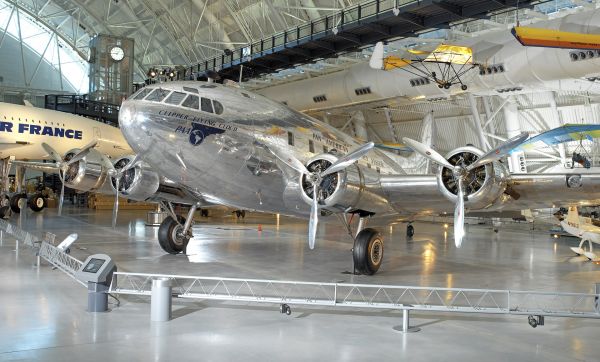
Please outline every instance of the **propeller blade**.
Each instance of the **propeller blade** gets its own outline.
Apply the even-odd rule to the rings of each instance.
[[[62,215],[62,211],[64,199],[64,191],[65,187],[64,182],[64,178],[61,176],[60,177],[61,181],[61,191],[59,199],[58,211],[58,215],[60,216]],[[59,176],[62,172],[63,171],[59,171]]]
[[[114,177],[116,174],[116,169],[115,169],[113,164],[109,158],[103,154],[101,154],[101,161],[103,165],[107,170],[108,175],[112,177]]]
[[[451,169],[449,170],[454,170],[455,166],[451,165],[445,158],[436,151],[429,147],[417,141],[404,137],[402,141],[415,151],[420,154],[424,157],[442,166]]]
[[[455,244],[457,248],[461,248],[462,240],[465,234],[464,229],[464,194],[462,178],[459,178],[458,183],[458,188],[457,201],[454,213],[454,234]]]
[[[112,229],[116,228],[117,219],[119,204],[119,189],[120,177],[115,177],[115,198],[113,207],[112,220]]]
[[[56,150],[46,143],[42,143],[41,145],[42,147],[55,162],[59,163],[59,164],[63,162],[63,158],[61,156]]]
[[[335,162],[331,166],[321,173],[321,177],[334,173],[346,168],[352,164],[357,161],[371,150],[374,146],[374,142],[369,142],[352,151],[346,155],[340,158]]]
[[[92,148],[94,148],[97,144],[97,140],[93,140],[85,146],[76,154],[69,160],[67,164],[69,165],[81,160],[83,158],[90,152]]]
[[[277,151],[273,148],[270,148],[270,151],[280,160],[291,168],[297,171],[302,174],[310,175],[311,173],[302,162],[292,155],[288,153],[284,153],[278,150]]]
[[[318,198],[317,194],[318,190],[318,187],[315,183],[313,186],[313,199],[310,217],[309,226],[309,248],[312,250],[315,246],[316,236],[318,221]]]
[[[497,147],[489,151],[485,154],[480,157],[477,161],[467,167],[467,171],[470,171],[476,168],[484,165],[498,160],[504,157],[509,154],[512,150],[516,148],[528,139],[529,135],[527,132],[522,132],[522,133],[504,142]]]

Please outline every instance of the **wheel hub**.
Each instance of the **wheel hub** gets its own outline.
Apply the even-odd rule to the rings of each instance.
[[[381,262],[383,245],[382,241],[379,239],[377,239],[373,241],[370,252],[370,256],[372,264],[376,265],[380,263]]]
[[[186,237],[183,232],[183,226],[178,224],[173,228],[172,235],[172,239],[174,244],[178,246],[183,246],[185,243]]]

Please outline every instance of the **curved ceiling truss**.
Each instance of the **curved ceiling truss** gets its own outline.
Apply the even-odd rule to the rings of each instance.
[[[89,39],[97,34],[129,37],[135,39],[135,79],[140,81],[146,78],[146,73],[150,67],[189,65],[222,53],[226,49],[232,49],[285,29],[296,26],[358,2],[358,0],[156,0],[152,1],[136,0],[8,0],[14,5],[57,33],[62,40],[78,52],[83,59],[89,59]]]

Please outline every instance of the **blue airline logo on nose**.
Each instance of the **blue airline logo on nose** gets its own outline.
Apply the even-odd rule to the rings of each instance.
[[[192,122],[192,128],[189,134],[189,142],[195,146],[199,145],[203,142],[205,138],[212,134],[220,134],[225,132],[225,130],[204,125],[198,123]]]

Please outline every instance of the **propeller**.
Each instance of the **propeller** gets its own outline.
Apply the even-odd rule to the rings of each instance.
[[[111,161],[106,156],[102,155],[101,159],[107,171],[108,176],[115,179],[115,197],[113,206],[112,219],[111,225],[114,229],[116,227],[119,205],[119,197],[120,183],[121,179],[126,171],[137,165],[140,161],[140,157],[137,155],[128,163],[123,167],[118,170],[116,169]]]
[[[59,198],[58,216],[62,216],[62,209],[64,201],[65,178],[65,174],[69,167],[71,165],[81,160],[97,145],[97,141],[94,140],[85,146],[76,154],[69,160],[65,161],[61,155],[52,147],[46,143],[41,144],[42,147],[54,161],[59,171],[59,178],[61,181],[61,192]]]
[[[490,151],[478,158],[477,161],[467,167],[467,172],[472,170],[488,163],[496,161],[506,156],[514,149],[526,141],[529,136],[528,132],[523,132],[518,135],[509,139]]]
[[[465,209],[464,211],[465,192],[463,183],[470,172],[477,168],[498,160],[506,156],[513,150],[526,141],[529,135],[526,131],[502,143],[495,148],[487,152],[470,165],[464,165],[464,163],[459,163],[455,165],[450,164],[442,155],[428,146],[417,141],[407,138],[403,138],[403,142],[409,146],[415,151],[424,157],[452,171],[454,179],[458,181],[457,198],[454,214],[454,237],[456,247],[460,247],[465,234],[464,227]]]
[[[291,153],[273,149],[270,150],[275,156],[288,166],[302,174],[307,176],[307,179],[311,182],[313,187],[312,200],[309,224],[309,248],[314,250],[318,223],[318,217],[319,209],[318,198],[321,190],[321,183],[324,177],[330,174],[341,171],[357,161],[374,147],[374,142],[369,142],[353,150],[345,156],[339,158],[325,170],[318,172],[312,172],[306,168],[306,166]]]

